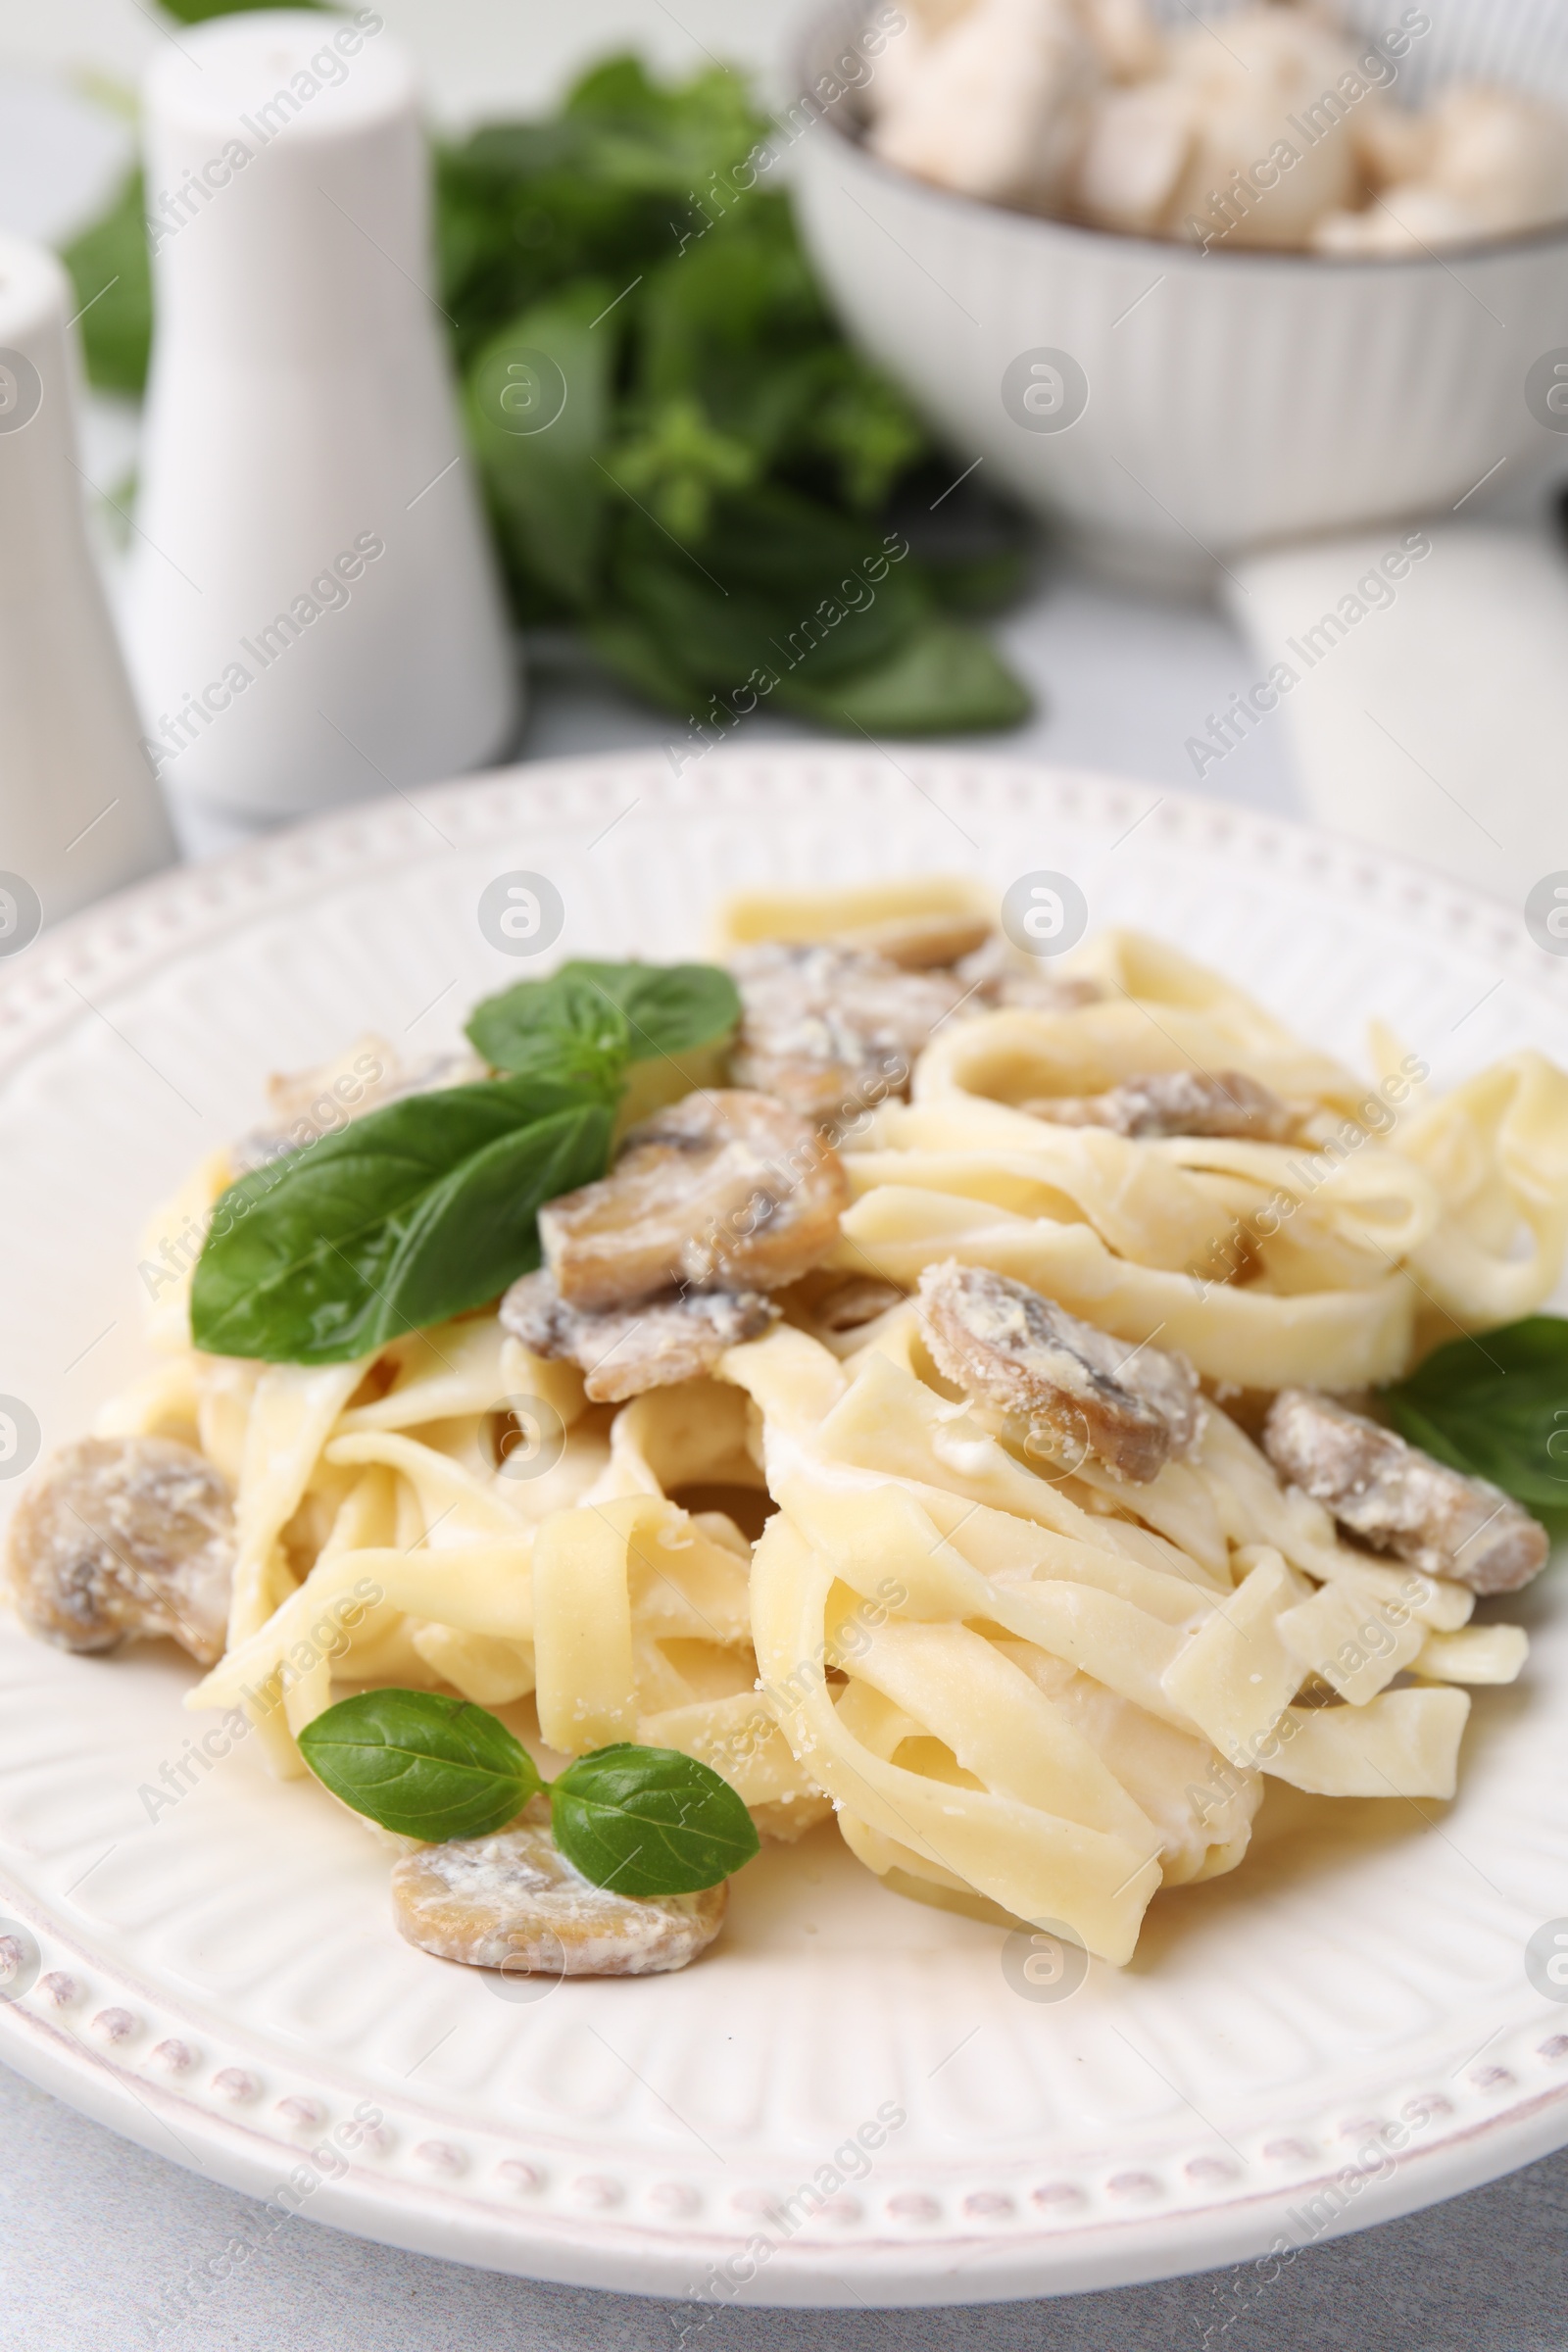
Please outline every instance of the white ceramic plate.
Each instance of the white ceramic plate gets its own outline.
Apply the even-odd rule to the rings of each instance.
[[[1523,1599],[1537,1646],[1519,1687],[1478,1695],[1455,1804],[1300,1804],[1232,1878],[1157,1899],[1130,1969],[1101,1967],[1062,2004],[1024,1998],[1002,1972],[1002,1934],[886,1893],[823,1829],[742,1874],[721,1944],[684,1976],[561,1985],[521,2003],[401,1943],[388,1920],[385,1856],[304,1785],[273,1786],[243,1747],[151,1822],[138,1793],[185,1745],[187,1667],[169,1654],[71,1659],[0,1626],[0,1910],[37,1938],[38,1980],[0,2009],[0,2057],[148,2147],[349,2230],[448,2258],[598,2286],[805,2304],[969,2301],[1128,2282],[1296,2245],[1452,2194],[1568,2141],[1568,2015],[1526,1980],[1526,1940],[1568,1907],[1568,1608],[1550,1575]],[[967,868],[999,884],[1047,866],[1078,878],[1095,920],[1144,924],[1227,969],[1311,1037],[1351,1055],[1378,1011],[1448,1080],[1520,1043],[1563,1052],[1568,968],[1537,951],[1505,910],[1381,856],[1201,802],[990,760],[809,748],[706,760],[677,782],[657,756],[538,766],[365,808],[146,886],[35,944],[0,987],[0,1193],[8,1259],[0,1390],[28,1403],[52,1446],[141,1362],[135,1236],[194,1156],[253,1120],[266,1072],[322,1058],[368,1025],[414,1051],[449,1042],[473,999],[523,971],[480,938],[475,902],[493,876],[519,867],[551,876],[568,909],[561,953],[691,955],[712,903],[732,885]],[[906,2114],[872,2156],[836,2152],[887,2103]],[[365,2101],[382,2120],[345,2158],[346,2124]],[[1396,2155],[1369,2135],[1414,2108]],[[814,2179],[827,2201],[769,2214]]]

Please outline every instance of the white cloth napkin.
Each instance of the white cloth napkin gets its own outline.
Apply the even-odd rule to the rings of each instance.
[[[1542,876],[1568,867],[1568,564],[1544,534],[1451,524],[1384,530],[1268,554],[1236,564],[1226,602],[1253,651],[1256,685],[1230,710],[1231,745],[1216,727],[1189,744],[1189,758],[1201,774],[1213,772],[1203,742],[1219,760],[1253,727],[1284,725],[1291,737],[1309,811],[1325,824],[1436,865],[1517,906]]]

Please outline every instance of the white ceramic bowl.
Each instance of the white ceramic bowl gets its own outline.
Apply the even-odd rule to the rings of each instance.
[[[854,94],[828,106],[790,151],[803,233],[849,334],[899,382],[946,442],[1035,510],[1063,523],[1103,565],[1146,578],[1201,577],[1232,553],[1273,541],[1455,507],[1485,478],[1560,466],[1568,450],[1526,405],[1526,374],[1544,354],[1568,343],[1568,225],[1414,259],[1345,260],[1148,240],[1004,210],[937,189],[878,161],[860,142]],[[1407,93],[1471,75],[1568,101],[1568,25],[1554,0],[1426,0],[1434,24],[1402,84]],[[1039,353],[1066,354],[1087,380],[1087,406],[1064,429],[1019,422],[1004,402],[1004,373]],[[798,57],[801,88],[813,89],[872,12],[858,0],[841,0],[808,28]],[[1364,30],[1396,22],[1397,10],[1360,3]]]

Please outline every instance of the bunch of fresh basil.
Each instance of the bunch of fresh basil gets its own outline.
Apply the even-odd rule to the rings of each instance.
[[[643,694],[718,733],[761,698],[832,725],[910,733],[1012,724],[1027,711],[1027,697],[963,616],[1004,603],[1023,575],[1022,534],[997,514],[971,541],[935,536],[930,508],[963,466],[936,454],[906,400],[844,341],[816,286],[767,145],[777,134],[735,74],[717,69],[666,89],[626,56],[587,74],[552,121],[490,126],[438,156],[438,203],[446,300],[466,372],[466,417],[519,615],[578,622],[606,661]],[[522,430],[508,388],[541,377],[565,404],[548,430]],[[945,525],[964,494],[938,510]]]
[[[767,143],[778,136],[736,74],[717,67],[675,88],[657,85],[634,57],[617,57],[585,75],[551,119],[492,124],[435,154],[442,305],[466,380],[465,409],[505,575],[518,620],[574,624],[623,681],[713,739],[764,699],[834,727],[912,734],[1009,726],[1028,712],[1029,696],[967,618],[998,609],[1017,590],[1029,558],[1020,518],[954,480],[962,464],[937,452],[903,396],[844,341],[813,280]],[[153,317],[139,173],[106,216],[69,247],[90,373],[104,387],[134,393],[145,378]],[[187,23],[250,0],[171,0]]]
[[[683,1057],[727,1036],[741,1009],[734,984],[717,966],[570,962],[546,981],[525,981],[478,1005],[467,1034],[501,1077],[399,1100],[246,1175],[220,1196],[193,1280],[190,1316],[195,1346],[211,1353],[311,1364],[350,1361],[401,1335],[485,1303],[541,1261],[536,1215],[543,1203],[605,1173],[617,1110],[631,1065],[662,1058],[670,1064],[670,1093],[684,1094],[692,1082]]]
[[[485,1837],[513,1822],[531,1796],[548,1788],[554,1836],[565,1858],[591,1883],[629,1897],[644,1898],[702,1890],[729,1876],[759,1851],[759,1838],[740,1795],[711,1768],[679,1751],[617,1742],[584,1755],[546,1785],[527,1751],[494,1715],[471,1702],[424,1691],[383,1688],[351,1696],[318,1715],[299,1735],[301,1753],[325,1787],[349,1806],[394,1832],[429,1841]]]

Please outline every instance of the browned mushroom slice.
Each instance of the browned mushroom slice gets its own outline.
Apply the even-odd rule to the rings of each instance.
[[[1011,955],[1000,934],[995,934],[956,965],[956,976],[971,996],[971,1010],[1003,1008],[1065,1012],[1102,1000],[1105,992],[1100,983],[1090,977],[1060,973],[1050,960],[1023,961]]]
[[[1298,1113],[1266,1086],[1240,1071],[1228,1070],[1211,1075],[1195,1072],[1152,1073],[1132,1078],[1097,1096],[1030,1099],[1019,1105],[1031,1115],[1056,1124],[1106,1128],[1129,1138],[1225,1137],[1274,1143],[1290,1140],[1298,1124]]]
[[[743,1002],[743,1016],[731,1066],[738,1083],[780,1097],[804,1116],[826,1122],[906,1091],[913,1062],[940,1023],[959,1007],[968,992],[950,970],[906,970],[884,956],[828,945],[766,944],[743,951],[730,963]]]
[[[84,1652],[105,1651],[124,1641],[172,1637],[205,1665],[214,1664],[224,1646],[234,1544],[232,1506],[224,1481],[201,1453],[168,1439],[141,1437],[82,1440],[62,1449],[20,1502],[10,1523],[6,1561],[14,1603],[28,1630],[63,1648]]]
[[[994,934],[989,918],[956,911],[896,916],[853,930],[838,933],[827,943],[830,947],[875,956],[906,971],[955,966],[962,958],[979,951]]]
[[[872,1341],[874,1330],[893,1310],[909,1302],[906,1291],[877,1277],[845,1274],[823,1267],[782,1295],[780,1302],[789,1321],[842,1359],[848,1357]]]
[[[1510,1592],[1529,1582],[1546,1562],[1549,1546],[1545,1529],[1497,1488],[1445,1466],[1393,1433],[1315,1391],[1287,1388],[1276,1396],[1263,1427],[1263,1448],[1280,1475],[1327,1506],[1342,1526],[1375,1547],[1405,1559],[1421,1571],[1460,1582],[1481,1594]]]
[[[841,1161],[810,1125],[764,1093],[721,1089],[693,1094],[630,1130],[610,1175],[547,1204],[538,1219],[545,1259],[564,1300],[593,1310],[631,1303],[675,1286],[773,1291],[795,1280],[820,1259],[836,1240],[850,1189]]]
[[[372,1034],[365,1034],[337,1060],[306,1071],[271,1075],[266,1088],[272,1123],[250,1131],[229,1147],[229,1159],[236,1174],[246,1173],[304,1148],[320,1137],[403,1098],[475,1082],[488,1075],[488,1065],[468,1049],[438,1055],[408,1072],[391,1047]]]
[[[777,1318],[778,1309],[768,1298],[757,1292],[710,1291],[656,1297],[629,1307],[594,1311],[574,1308],[562,1299],[552,1275],[542,1270],[516,1281],[503,1298],[499,1314],[504,1327],[537,1356],[569,1359],[585,1373],[585,1393],[590,1400],[619,1402],[653,1388],[673,1385],[711,1372],[728,1348],[761,1336]]]
[[[1126,1480],[1147,1484],[1196,1433],[1199,1411],[1197,1375],[1182,1356],[1115,1340],[1011,1278],[951,1260],[924,1269],[919,1282],[919,1311],[925,1343],[938,1369],[972,1396],[998,1407],[1026,1426],[1029,1448],[1073,1467],[1088,1453]]]
[[[406,1939],[442,1958],[517,1977],[627,1976],[668,1972],[684,1966],[712,1941],[723,1922],[728,1900],[727,1882],[699,1892],[639,1899],[623,1896],[589,1883],[562,1854],[546,1822],[521,1821],[491,1837],[450,1840],[404,1855],[392,1871],[393,1917]]]
[[[905,1300],[906,1294],[892,1284],[875,1277],[853,1276],[837,1284],[814,1306],[812,1319],[825,1332],[836,1337],[859,1331]]]

